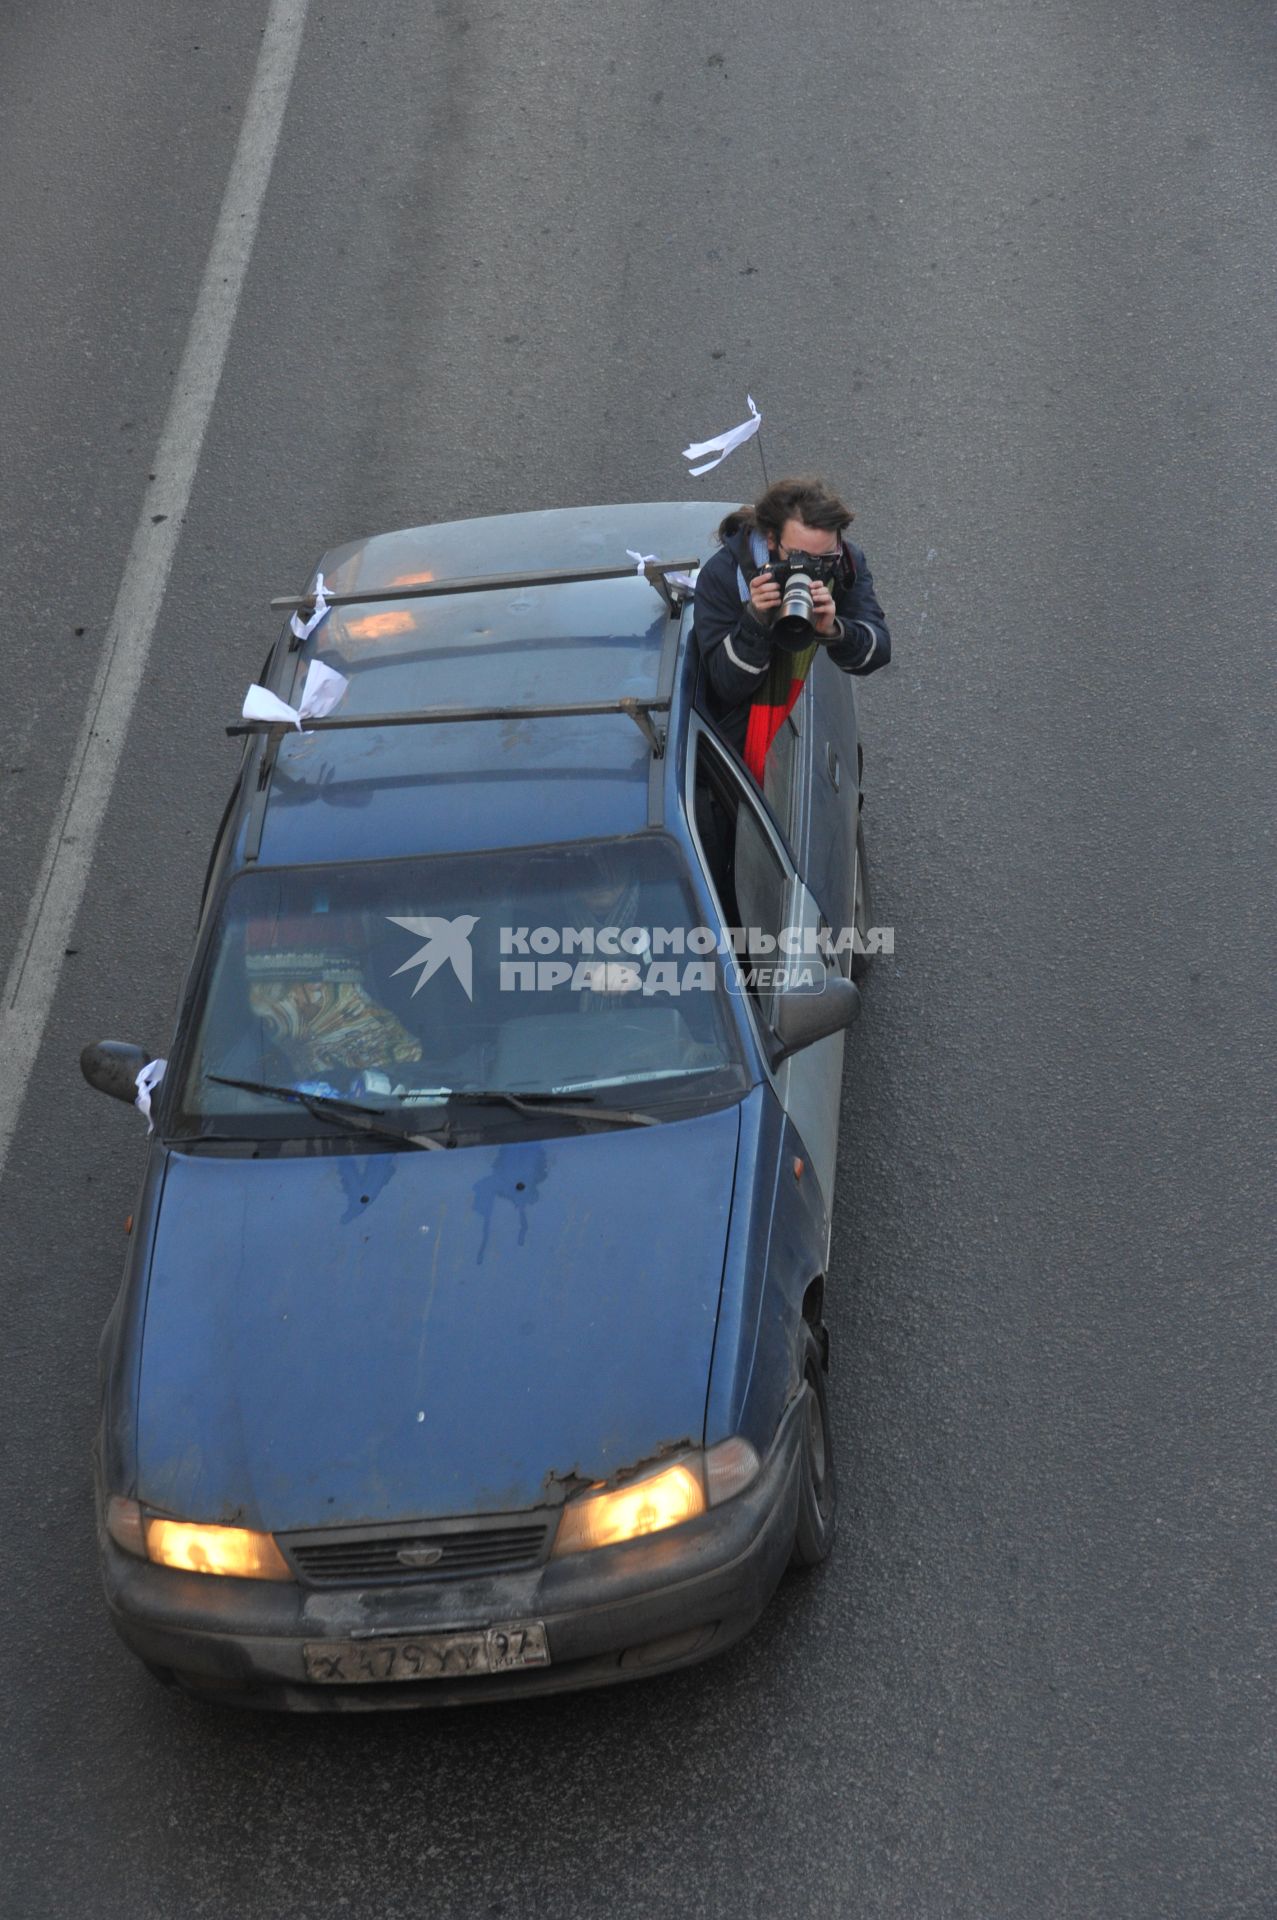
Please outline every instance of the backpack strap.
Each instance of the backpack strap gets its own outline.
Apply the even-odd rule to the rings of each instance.
[[[752,530],[748,536],[751,559],[756,571],[766,565],[770,557],[770,550],[764,536],[756,530]],[[738,563],[737,570],[737,579],[739,595],[742,603],[749,599],[749,585],[742,568]]]

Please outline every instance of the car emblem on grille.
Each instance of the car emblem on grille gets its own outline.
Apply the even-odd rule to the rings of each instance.
[[[444,1548],[437,1546],[410,1546],[398,1550],[396,1557],[399,1563],[407,1567],[419,1569],[435,1566],[443,1557]]]

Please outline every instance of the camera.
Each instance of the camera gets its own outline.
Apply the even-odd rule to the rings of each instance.
[[[813,610],[812,585],[816,580],[830,585],[837,573],[840,555],[812,555],[792,550],[787,561],[772,562],[767,569],[780,588],[782,597],[772,625],[772,637],[785,648],[797,651],[813,644]]]

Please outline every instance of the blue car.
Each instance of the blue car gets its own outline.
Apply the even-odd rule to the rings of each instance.
[[[823,655],[770,753],[763,794],[718,734],[699,683],[689,580],[728,502],[521,513],[380,535],[330,551],[267,660],[261,686],[294,710],[316,660],[347,682],[335,707],[297,727],[282,710],[235,724],[244,754],[208,870],[195,949],[165,1065],[143,1074],[153,1127],[124,1279],[103,1336],[96,1470],[104,1590],[118,1633],[156,1676],[204,1698],[305,1711],[443,1705],[598,1685],[684,1666],[728,1647],[754,1625],[789,1564],[813,1565],[829,1554],[837,1517],[823,1314],[846,1026],[856,1017],[868,925],[855,688]],[[133,1103],[149,1050],[103,1041],[81,1057],[90,1084]]]

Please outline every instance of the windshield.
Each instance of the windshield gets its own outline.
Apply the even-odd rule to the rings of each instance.
[[[469,1093],[574,1096],[613,1109],[641,1109],[665,1117],[742,1093],[747,1084],[718,962],[700,925],[677,846],[662,835],[649,834],[622,841],[310,869],[268,869],[240,874],[227,890],[174,1067],[178,1096],[170,1132],[295,1135],[327,1131],[315,1101],[354,1101],[406,1130],[454,1122]],[[471,1120],[485,1128],[527,1124],[526,1112],[510,1102],[470,1100]],[[314,1097],[311,1108],[269,1090],[292,1090]]]

